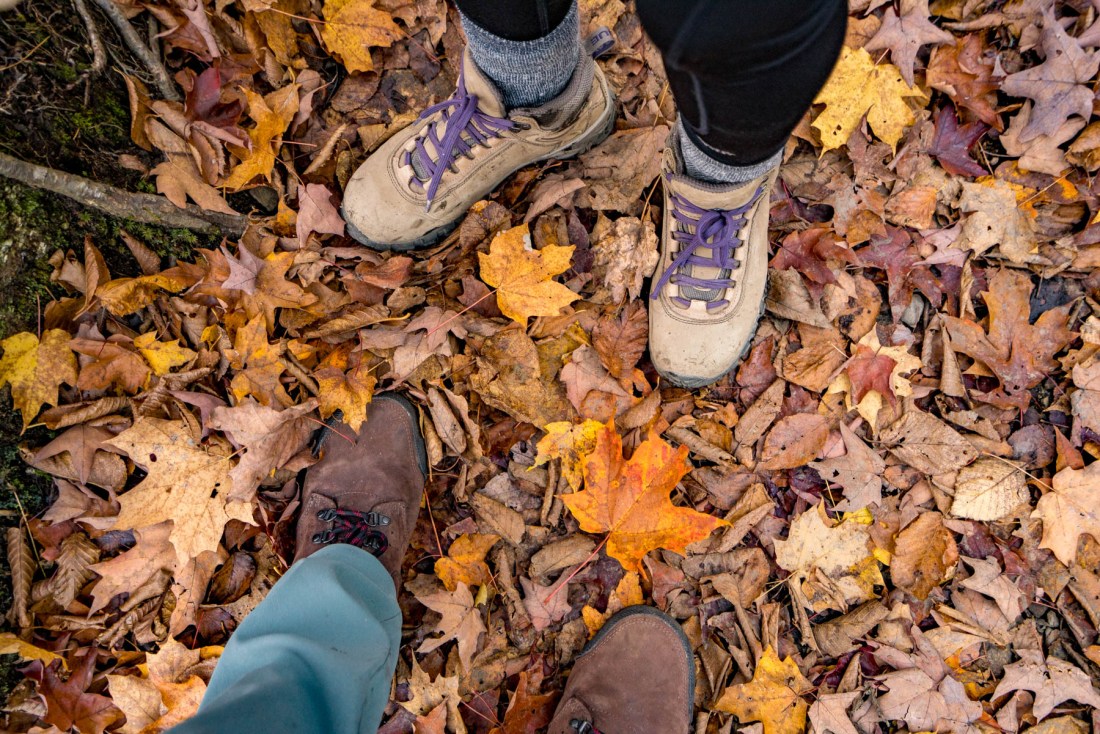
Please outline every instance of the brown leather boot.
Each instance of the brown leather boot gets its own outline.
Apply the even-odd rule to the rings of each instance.
[[[639,734],[653,732],[664,734],[689,734],[692,724],[695,675],[693,654],[686,636],[672,618],[652,607],[631,606],[614,615],[580,654],[568,679],[564,694],[549,728],[549,734]]]
[[[323,457],[306,472],[296,537],[296,562],[333,543],[350,543],[377,555],[400,589],[401,566],[419,510],[427,472],[426,454],[415,408],[402,397],[388,393],[375,396],[368,409],[367,418],[356,435],[342,422],[325,431],[317,449]]]

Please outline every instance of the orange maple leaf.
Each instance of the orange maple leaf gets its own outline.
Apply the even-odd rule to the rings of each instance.
[[[608,532],[607,551],[610,556],[617,559],[627,571],[642,572],[642,558],[651,550],[661,548],[684,554],[687,545],[707,537],[715,529],[729,524],[725,521],[690,508],[678,507],[672,504],[669,493],[691,468],[686,447],[676,449],[653,434],[639,445],[630,459],[625,461],[622,452],[622,443],[613,423],[609,421],[596,433],[594,450],[583,458],[584,491],[561,497],[584,531],[592,533]]]

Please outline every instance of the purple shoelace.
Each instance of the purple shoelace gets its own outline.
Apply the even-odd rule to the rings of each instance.
[[[734,255],[743,242],[738,235],[747,223],[745,216],[754,206],[764,191],[760,186],[746,204],[732,209],[706,209],[695,205],[678,195],[672,194],[672,214],[678,226],[671,236],[681,245],[677,255],[652,289],[651,299],[657,299],[665,285],[670,284],[701,290],[725,290],[735,285],[732,277],[703,278],[679,272],[686,267],[693,266],[719,269],[720,272],[736,270],[742,264]],[[728,298],[707,301],[707,311],[723,307],[728,304]],[[672,300],[685,308],[690,307],[691,299],[676,295]],[[710,249],[710,257],[696,253],[698,249]]]
[[[464,80],[464,71],[460,71],[456,91],[452,97],[425,109],[419,119],[423,120],[441,112],[443,118],[430,123],[424,132],[415,139],[415,154],[420,164],[428,175],[426,179],[421,179],[414,175],[410,181],[410,185],[426,186],[426,211],[430,208],[445,172],[454,167],[454,159],[459,155],[469,155],[475,146],[487,144],[490,139],[517,128],[518,123],[484,113],[478,107],[478,96],[467,91]],[[414,151],[406,151],[403,162],[415,168],[413,157]],[[437,154],[436,160],[431,159],[426,147],[426,141],[430,141]],[[439,133],[443,126],[445,130],[440,140]]]

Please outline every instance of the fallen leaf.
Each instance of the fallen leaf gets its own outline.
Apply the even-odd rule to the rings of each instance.
[[[3,352],[0,362],[0,387],[10,383],[13,402],[22,415],[24,430],[28,427],[39,412],[43,404],[57,405],[59,385],[65,383],[74,386],[77,382],[77,362],[69,346],[70,338],[68,333],[59,329],[50,329],[43,334],[41,340],[33,334],[26,332],[18,333],[0,342]]]
[[[172,369],[186,365],[196,358],[197,354],[193,351],[180,345],[178,339],[167,342],[158,341],[155,332],[150,332],[134,338],[133,344],[149,364],[154,374],[160,376],[168,374]]]
[[[725,689],[715,705],[716,709],[733,714],[742,722],[757,721],[762,722],[764,734],[801,734],[805,729],[808,706],[801,696],[812,690],[813,686],[803,675],[791,657],[780,660],[771,646],[767,646],[756,665],[751,682],[732,686]]]
[[[968,725],[982,717],[982,704],[969,699],[962,684],[948,675],[938,683],[919,667],[886,673],[880,680],[889,689],[877,699],[884,720],[904,721],[912,731],[933,730],[947,725],[953,731],[973,730]]]
[[[548,245],[539,250],[532,250],[529,227],[525,224],[505,231],[494,237],[488,254],[479,253],[481,279],[490,286],[497,288],[497,301],[501,313],[524,326],[530,316],[556,316],[560,311],[578,298],[577,294],[550,279],[570,268],[574,246]]]
[[[641,572],[641,560],[652,549],[663,548],[682,555],[689,544],[707,537],[716,528],[728,525],[725,521],[688,508],[673,506],[668,494],[691,467],[686,446],[675,450],[657,436],[650,436],[639,445],[629,461],[623,458],[621,439],[610,422],[597,433],[594,450],[584,457],[582,465],[585,482],[585,491],[560,496],[584,532],[607,533],[607,553],[619,561],[627,571]]]
[[[861,695],[859,691],[819,695],[808,711],[809,720],[812,730],[816,734],[825,734],[829,732],[836,734],[859,734],[848,713],[848,709],[852,702]]]
[[[974,463],[959,470],[951,510],[952,516],[983,521],[998,521],[1008,516],[1022,504],[1028,502],[1030,496],[1028,491],[1023,468],[1005,460],[991,457],[979,457]]]
[[[887,8],[878,31],[864,46],[867,51],[890,50],[893,63],[899,68],[901,76],[910,87],[914,86],[913,70],[918,50],[923,46],[930,44],[940,45],[954,43],[954,37],[930,22],[928,0],[901,0],[898,13],[891,7]]]
[[[436,625],[433,631],[441,634],[437,637],[428,637],[417,650],[418,653],[423,654],[430,652],[453,640],[457,641],[459,658],[465,671],[472,671],[471,662],[481,635],[487,631],[469,588],[465,583],[459,582],[454,592],[441,590],[428,594],[416,595],[417,600],[425,606],[441,615],[441,619]]]
[[[534,466],[542,466],[552,459],[560,459],[562,474],[574,490],[580,490],[583,480],[582,464],[583,458],[595,449],[597,435],[603,427],[599,421],[585,420],[581,423],[575,425],[567,421],[563,421],[547,424],[544,428],[545,434],[536,445],[537,453]]]
[[[181,422],[146,417],[107,443],[128,456],[147,473],[145,479],[120,497],[121,509],[115,527],[119,529],[145,528],[171,519],[174,524],[169,538],[180,560],[195,558],[203,552],[217,550],[226,523],[233,518],[252,525],[251,504],[228,500],[232,485],[228,458],[208,453],[196,443]]]
[[[328,188],[321,184],[306,183],[300,190],[300,207],[296,222],[296,232],[300,246],[305,246],[311,233],[315,232],[333,234],[343,237],[345,229],[344,221],[331,201],[332,195]],[[360,0],[349,0],[354,3]]]
[[[864,601],[871,597],[871,586],[880,579],[869,545],[868,527],[853,520],[846,520],[834,526],[827,524],[824,518],[824,505],[819,505],[804,512],[792,521],[787,540],[774,540],[776,562],[779,567],[791,572],[793,580],[808,585],[807,597],[816,608],[842,608],[846,604]],[[841,596],[837,599],[834,589],[824,590],[815,579],[819,573],[827,577]]]
[[[536,631],[542,632],[563,619],[572,610],[569,603],[567,589],[558,589],[558,585],[548,586],[542,586],[531,580],[521,576],[520,582],[524,592],[523,602],[526,610]]]
[[[459,582],[471,587],[486,585],[492,577],[491,573],[484,559],[489,550],[500,540],[499,536],[491,534],[465,533],[454,540],[446,556],[437,559],[434,568],[436,576],[441,580],[448,591],[453,592],[457,590]]]
[[[1053,657],[1044,658],[1039,651],[1030,649],[1019,649],[1015,651],[1021,660],[1005,667],[1004,675],[993,694],[994,699],[1016,690],[1026,690],[1036,694],[1032,712],[1039,721],[1046,718],[1056,706],[1069,699],[1095,708],[1100,706],[1100,695],[1087,674],[1069,662]]]
[[[958,470],[978,457],[978,452],[966,439],[946,423],[932,415],[914,408],[905,412],[900,419],[881,433],[881,440],[889,446],[889,450],[899,459],[925,474],[934,475]]]
[[[824,417],[814,414],[801,413],[780,419],[766,436],[761,456],[760,468],[771,470],[789,469],[805,466],[818,456],[829,434],[828,422]]]
[[[906,98],[921,97],[922,93],[906,84],[899,69],[891,64],[875,64],[867,50],[844,47],[828,81],[818,94],[815,102],[827,106],[812,122],[812,127],[820,132],[824,152],[844,146],[866,116],[869,127],[884,142],[894,149],[908,126],[914,122],[914,113],[906,102]]]
[[[885,469],[885,463],[881,457],[873,451],[845,424],[841,422],[839,429],[846,448],[846,455],[817,461],[809,464],[827,482],[834,482],[844,488],[844,500],[836,505],[834,509],[839,512],[854,512],[881,501],[882,497],[882,475]]]
[[[370,51],[372,47],[388,47],[405,34],[393,20],[389,12],[375,7],[375,0],[327,0],[322,10],[325,22],[321,35],[328,49],[342,62],[349,72],[368,72],[374,68]]]
[[[1083,469],[1065,468],[1055,474],[1052,483],[1053,489],[1040,498],[1031,517],[1043,520],[1043,529],[1041,547],[1050,549],[1060,561],[1071,567],[1077,555],[1078,539],[1083,534],[1088,534],[1100,542],[1100,499],[1098,491],[1100,487],[1100,463],[1093,463]]]
[[[229,189],[239,189],[258,177],[269,179],[274,166],[276,153],[281,144],[280,136],[286,131],[298,109],[298,84],[288,84],[263,97],[245,86],[242,90],[248,102],[249,116],[257,123],[248,133],[251,143],[250,150],[239,149],[241,160],[222,184]],[[360,3],[365,0],[353,0]]]
[[[937,512],[923,512],[897,535],[894,553],[890,564],[892,579],[899,588],[904,589],[920,600],[926,599],[933,589],[953,575],[959,556],[958,549],[952,534],[944,527],[942,516]]]

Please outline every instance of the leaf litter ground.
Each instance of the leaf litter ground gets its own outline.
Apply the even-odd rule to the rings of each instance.
[[[656,262],[658,159],[674,113],[663,75],[631,9],[618,0],[582,1],[586,26],[612,28],[616,45],[600,61],[622,104],[613,137],[576,161],[523,169],[472,210],[443,245],[410,255],[380,255],[353,245],[338,214],[340,191],[363,156],[452,90],[463,41],[454,11],[437,0],[280,0],[276,3],[132,4],[163,23],[166,60],[186,94],[182,104],[152,98],[140,78],[130,78],[133,141],[164,161],[147,172],[162,195],[223,212],[250,197],[256,210],[246,235],[187,262],[161,261],[134,237],[124,240],[140,267],[113,275],[91,239],[52,258],[59,298],[43,307],[40,330],[5,337],[0,375],[25,426],[45,425],[53,440],[21,448],[28,465],[55,478],[55,501],[5,537],[15,597],[0,652],[24,660],[23,679],[3,710],[6,731],[160,732],[193,713],[225,642],[286,569],[297,508],[297,478],[314,460],[309,441],[322,420],[342,416],[336,432],[358,428],[373,394],[396,389],[416,401],[433,469],[404,573],[405,644],[382,732],[533,732],[545,727],[574,655],[616,610],[644,602],[680,621],[697,654],[696,732],[1087,731],[1100,717],[1100,344],[1100,201],[1093,174],[1100,166],[1100,122],[1092,122],[1100,33],[1096,9],[1085,2],[852,1],[847,46],[832,78],[792,138],[771,206],[773,256],[766,313],[744,364],[713,387],[691,392],[661,385],[646,356],[645,282]],[[637,498],[626,514],[614,501]]]

